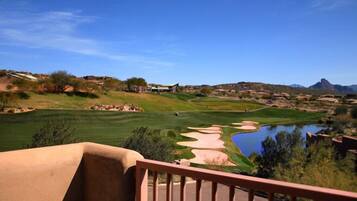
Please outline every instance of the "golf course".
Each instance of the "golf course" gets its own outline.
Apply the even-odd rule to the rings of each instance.
[[[231,125],[232,123],[247,120],[256,121],[262,124],[279,124],[302,123],[316,122],[323,115],[320,113],[310,113],[293,110],[272,108],[268,108],[263,105],[252,102],[224,99],[212,97],[198,97],[188,94],[143,94],[120,92],[113,92],[94,98],[90,98],[74,96],[69,96],[65,94],[48,94],[44,95],[34,94],[30,94],[30,98],[25,100],[19,100],[16,104],[23,107],[33,107],[38,109],[31,112],[15,114],[0,114],[0,151],[14,150],[23,148],[30,143],[32,137],[44,124],[47,120],[64,120],[70,123],[75,130],[74,135],[80,141],[88,141],[111,145],[118,146],[129,136],[135,128],[142,127],[148,127],[165,131],[173,130],[177,133],[186,132],[188,127],[207,127],[215,124],[222,125]],[[97,103],[104,104],[124,104],[128,103],[137,105],[142,108],[145,112],[122,112],[100,111],[88,110],[90,106]],[[231,141],[231,134],[238,131],[237,129],[223,129],[222,138],[225,144],[227,150],[226,152],[234,162],[241,163],[245,160],[244,157],[239,157],[239,149],[236,148]],[[177,146],[177,152],[181,158],[189,158],[193,156],[188,147]],[[180,135],[175,138],[178,141],[186,139]]]

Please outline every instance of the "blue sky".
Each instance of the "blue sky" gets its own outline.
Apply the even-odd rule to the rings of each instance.
[[[0,68],[12,69],[47,73],[62,69],[79,76],[89,74],[114,76],[120,79],[136,76],[141,76],[152,82],[169,84],[178,82],[184,84],[212,84],[245,81],[255,81],[271,83],[311,85],[323,77],[334,83],[345,84],[357,84],[357,0],[176,0],[107,0],[103,1],[79,0],[72,1],[42,0],[26,1],[0,0]]]

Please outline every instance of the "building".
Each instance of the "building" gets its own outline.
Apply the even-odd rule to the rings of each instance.
[[[38,81],[38,78],[37,78],[30,74],[24,73],[14,72],[10,72],[6,74],[10,77],[12,77],[16,78],[30,81],[34,81],[34,82]]]
[[[357,158],[357,138],[352,136],[346,136],[346,135],[339,137],[334,138],[328,135],[324,134],[313,134],[308,132],[307,134],[306,132],[306,140],[308,145],[311,144],[322,141],[327,141],[332,143],[336,149],[336,151],[340,154],[344,156],[349,152],[351,153],[355,153],[355,154]]]
[[[148,87],[148,91],[153,92],[159,92],[157,93],[163,92],[176,93],[179,86],[178,82],[177,84],[171,85],[160,85],[150,84]]]

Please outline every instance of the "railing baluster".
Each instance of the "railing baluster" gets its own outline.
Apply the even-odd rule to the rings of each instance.
[[[147,176],[148,170],[146,169],[141,168],[137,166],[136,169],[136,201],[147,201],[147,189],[148,191],[147,184]]]
[[[202,193],[201,188],[202,184],[202,180],[196,180],[196,201],[201,201],[201,191]]]
[[[274,199],[274,193],[270,193],[269,191],[268,196],[268,201],[273,201]]]
[[[166,201],[171,201],[173,191],[172,193],[171,189],[172,191],[171,187],[172,179],[172,175],[168,173],[167,175],[166,182]]]
[[[186,191],[185,193],[186,185],[186,178],[185,176],[181,176],[180,187],[180,201],[185,201],[186,199]]]
[[[212,182],[212,188],[211,199],[212,201],[216,201],[217,199],[217,183],[216,182]]]
[[[229,201],[234,201],[235,197],[235,186],[229,186]]]
[[[196,189],[196,201],[201,201],[202,181],[206,180],[212,182],[212,200],[217,201],[218,198],[213,197],[218,194],[218,189],[215,185],[221,183],[229,186],[229,201],[234,201],[235,187],[239,186],[240,187],[248,190],[248,200],[250,201],[254,200],[254,193],[255,191],[267,193],[267,200],[272,201],[278,197],[274,194],[283,194],[288,196],[291,201],[295,201],[301,197],[317,201],[327,200],[340,201],[357,201],[357,193],[318,187],[286,182],[259,178],[236,174],[232,174],[197,168],[180,166],[162,162],[143,159],[137,161],[136,172],[136,201],[147,201],[147,173],[148,169],[154,172],[164,172],[168,175],[167,182],[168,186],[167,193],[167,201],[172,201],[173,190],[169,187],[172,182],[172,176],[177,175],[181,177],[180,194],[180,201],[185,201],[185,189],[186,177],[197,178]],[[154,201],[158,195],[156,192],[154,196]],[[159,185],[154,186],[154,190]]]
[[[153,177],[153,201],[158,201],[158,173],[156,172],[154,172]]]
[[[253,201],[254,199],[254,191],[255,190],[251,189],[249,191],[248,201]]]

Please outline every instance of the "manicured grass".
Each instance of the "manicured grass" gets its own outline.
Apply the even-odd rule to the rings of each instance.
[[[118,92],[113,91],[106,94],[100,94],[98,98],[89,98],[77,96],[69,96],[65,94],[46,94],[42,95],[33,93],[29,93],[30,97],[29,99],[16,101],[16,105],[26,107],[31,107],[39,109],[78,109],[80,110],[87,109],[96,104],[134,104],[143,108],[147,112],[157,112],[180,111],[241,111],[258,109],[264,107],[260,104],[250,102],[226,100],[215,98],[202,97],[198,98],[191,94],[148,94],[144,93],[140,94],[136,93]]]
[[[72,123],[75,129],[75,136],[82,141],[89,141],[112,145],[117,145],[125,139],[136,128],[142,126],[147,126],[153,128],[181,131],[185,131],[188,126],[209,126],[213,124],[217,124],[228,125],[234,122],[239,122],[243,120],[250,120],[257,121],[263,124],[293,123],[310,122],[316,121],[323,115],[320,113],[309,113],[292,110],[288,110],[269,108],[251,112],[228,112],[220,111],[180,112],[179,117],[172,112],[158,112],[128,113],[81,110],[38,110],[33,112],[20,114],[4,114],[0,115],[0,151],[17,149],[21,148],[30,142],[33,134],[43,125],[46,120],[53,119],[65,119]]]
[[[162,93],[161,96],[166,97],[173,98],[181,100],[187,101],[197,98],[197,96],[193,94],[183,93]]]
[[[231,139],[233,135],[237,133],[238,131],[239,130],[231,127],[225,127],[227,128],[223,128],[223,133],[222,138],[225,143],[225,152],[228,156],[230,160],[237,164],[237,167],[227,167],[226,170],[232,172],[241,173],[239,172],[250,173],[254,170],[254,165],[248,158],[241,154],[241,152],[239,148],[235,145]]]

